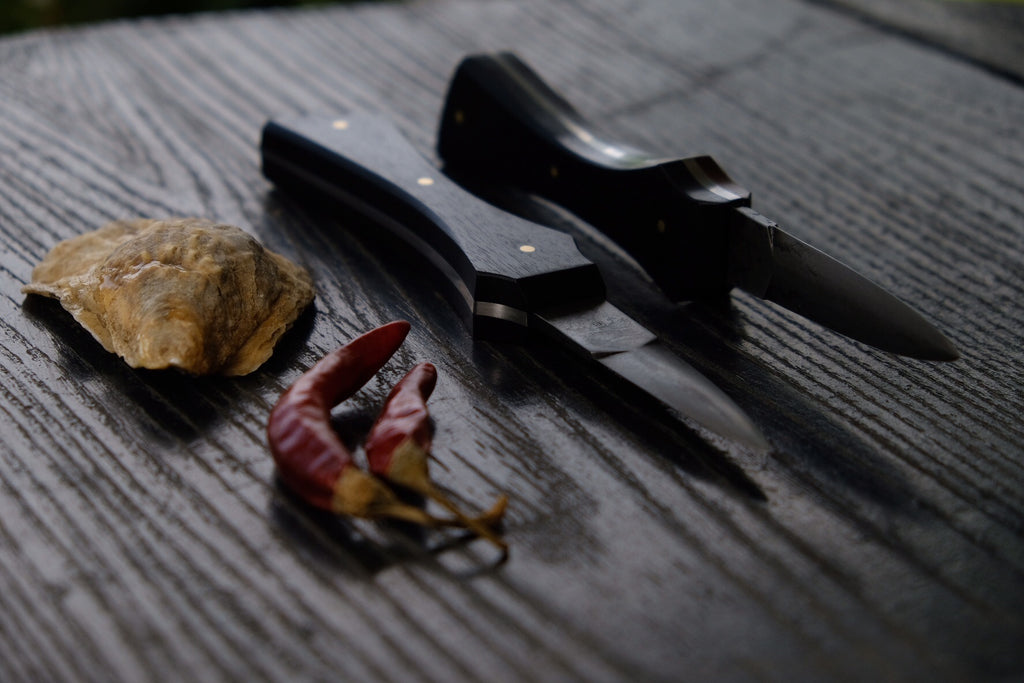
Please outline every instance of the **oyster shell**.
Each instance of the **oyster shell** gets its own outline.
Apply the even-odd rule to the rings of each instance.
[[[311,278],[303,268],[262,247],[255,239],[237,227],[200,219],[187,218],[163,220],[141,219],[114,221],[95,231],[58,243],[32,272],[32,282],[22,288],[22,292],[53,297],[109,351],[120,355],[132,367],[156,369],[175,367],[192,374],[244,375],[253,371],[269,358],[277,341],[314,297]]]

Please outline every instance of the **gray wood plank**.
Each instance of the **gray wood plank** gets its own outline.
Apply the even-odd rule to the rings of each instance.
[[[788,0],[537,2],[447,0],[143,20],[0,39],[0,628],[0,680],[344,680],[1004,679],[1024,673],[1024,531],[1021,319],[1024,139],[1018,125],[1024,94],[1014,83],[821,7]],[[430,155],[447,78],[467,51],[515,50],[612,137],[679,155],[709,152],[755,195],[755,207],[918,306],[959,344],[964,358],[950,365],[908,361],[865,348],[739,293],[724,305],[669,303],[614,247],[576,220],[522,200],[512,208],[569,229],[614,284],[610,296],[749,410],[776,448],[768,457],[709,443],[601,394],[602,386],[549,350],[470,341],[458,317],[417,267],[322,212],[273,191],[259,171],[258,132],[268,116],[371,108],[391,117]],[[53,302],[25,299],[18,290],[53,243],[123,216],[202,215],[236,223],[314,272],[316,306],[259,372],[237,379],[200,379],[132,370],[105,352]],[[431,360],[441,372],[434,398],[436,477],[471,507],[508,492],[510,562],[494,569],[486,545],[317,514],[280,488],[264,440],[265,418],[280,392],[323,354],[376,324],[400,317],[413,321],[414,331],[394,362],[339,412],[339,424],[353,440],[365,432],[389,387],[414,361]]]

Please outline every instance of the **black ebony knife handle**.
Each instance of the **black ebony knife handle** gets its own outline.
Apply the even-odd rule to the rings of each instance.
[[[469,176],[524,189],[560,204],[612,238],[634,258],[672,299],[681,300],[727,291],[727,239],[733,207],[750,205],[750,193],[737,185],[709,156],[664,160],[625,145],[602,140],[567,102],[512,53],[469,56],[462,61],[451,81],[439,129],[438,150],[447,170],[457,177]]]
[[[580,253],[570,235],[523,220],[483,202],[446,178],[384,117],[363,112],[339,118],[307,117],[268,122],[262,131],[261,152],[264,175],[280,187],[365,217],[374,228],[383,228],[440,271],[454,287],[454,300],[476,338],[518,338],[524,334],[531,312],[589,299],[603,299],[604,286],[596,266]]]

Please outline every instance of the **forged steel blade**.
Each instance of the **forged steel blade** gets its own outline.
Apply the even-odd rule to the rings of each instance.
[[[526,190],[563,206],[611,238],[631,255],[673,301],[719,297],[736,284],[850,337],[892,352],[925,359],[952,360],[959,356],[953,344],[913,309],[845,266],[776,229],[769,230],[750,211],[751,196],[709,156],[666,159],[620,143],[603,140],[569,104],[513,53],[473,55],[464,59],[451,80],[439,132],[438,151],[447,167],[460,174]],[[760,271],[744,271],[755,260]],[[771,275],[771,286],[760,280]]]
[[[700,427],[756,450],[766,450],[770,447],[764,436],[740,407],[716,385],[689,364],[673,354],[649,331],[608,302],[602,302],[586,308],[563,312],[540,313],[536,315],[537,325],[545,334],[563,344],[569,342],[574,350],[587,356],[617,378],[655,398],[679,418],[692,421]]]
[[[773,222],[747,207],[736,209],[737,220],[734,224],[730,248],[730,282],[754,295],[774,302],[807,318],[854,339],[890,352],[928,360],[955,360],[960,355],[954,345],[915,310],[862,275],[819,250],[788,234]]]
[[[750,448],[767,449],[769,444],[737,405],[697,371],[662,348],[653,334],[606,302],[604,285],[597,267],[580,253],[570,235],[522,219],[484,202],[444,177],[384,118],[360,112],[341,119],[301,117],[284,122],[271,121],[264,127],[261,145],[264,174],[282,188],[361,216],[395,243],[434,266],[448,280],[456,307],[464,314],[475,338],[516,341],[532,338],[575,351],[604,372],[653,397],[682,419]],[[418,266],[417,273],[430,271]]]

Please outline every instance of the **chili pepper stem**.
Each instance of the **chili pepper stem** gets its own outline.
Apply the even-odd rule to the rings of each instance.
[[[428,489],[420,492],[441,505],[456,516],[457,520],[463,524],[466,528],[488,541],[501,550],[503,557],[508,555],[508,545],[493,529],[489,519],[485,519],[486,516],[480,517],[470,517],[463,513],[459,507],[446,496],[431,485]],[[504,508],[503,504],[502,513]]]
[[[401,502],[393,491],[377,478],[355,467],[349,467],[343,471],[334,485],[332,503],[332,510],[337,513],[356,517],[371,518],[388,517],[403,520],[429,527],[448,525],[449,521],[439,519],[414,506]]]
[[[389,480],[431,499],[456,516],[457,520],[465,527],[498,547],[506,555],[508,551],[508,545],[492,528],[499,523],[507,504],[507,499],[504,495],[484,516],[474,518],[467,515],[452,501],[430,481],[427,469],[428,454],[412,437],[399,445],[392,454],[387,476]]]
[[[503,493],[495,502],[490,509],[477,517],[475,519],[489,527],[494,528],[498,526],[502,521],[508,502],[508,497]]]

